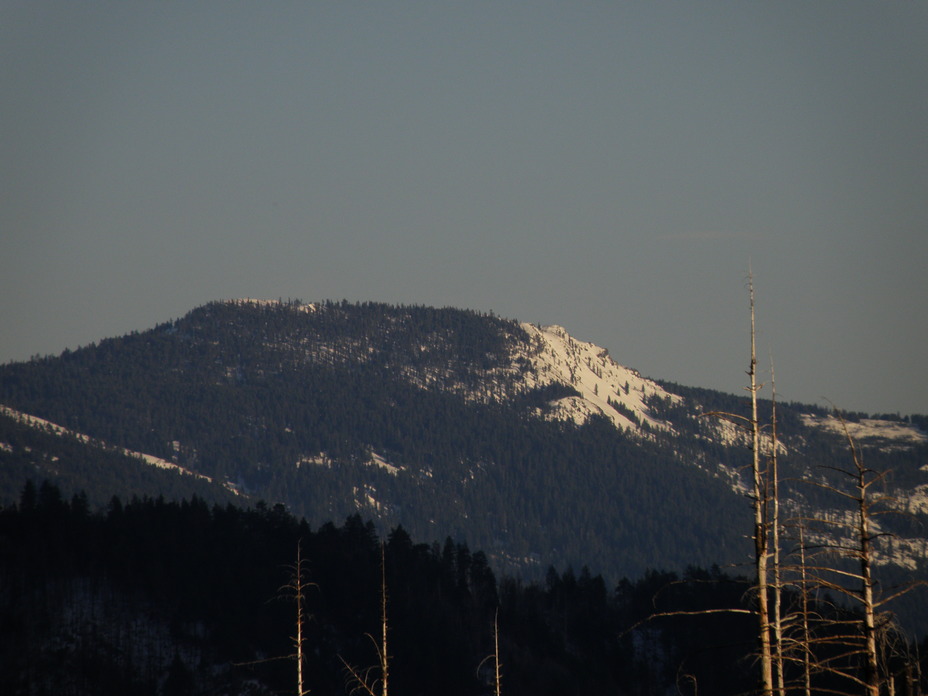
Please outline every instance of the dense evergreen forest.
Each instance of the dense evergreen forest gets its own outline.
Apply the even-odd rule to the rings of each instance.
[[[104,507],[115,492],[124,499],[149,496],[155,493],[169,500],[190,499],[195,496],[212,503],[232,502],[241,498],[232,492],[205,479],[149,465],[112,447],[99,442],[88,442],[76,436],[60,434],[49,428],[36,428],[0,411],[0,505],[18,501],[18,493],[27,479],[48,480],[70,495],[80,492],[92,507]]]
[[[568,384],[518,391],[520,375],[508,371],[513,350],[531,351],[526,335],[516,322],[462,310],[347,303],[254,305],[216,302],[153,329],[33,361],[0,366],[0,402],[105,442],[168,459],[250,496],[281,503],[315,525],[360,511],[375,520],[380,532],[401,524],[418,538],[453,536],[485,549],[497,567],[540,579],[549,563],[589,564],[614,578],[641,574],[648,568],[725,563],[744,557],[749,547],[734,520],[746,519],[747,509],[722,482],[676,460],[659,444],[625,435],[602,418],[583,425],[545,421],[535,414],[551,400],[572,392]],[[392,471],[370,465],[375,452],[398,468]],[[3,490],[9,501],[21,484]]]
[[[306,560],[305,687],[319,696],[350,693],[345,665],[373,666],[377,656],[366,634],[379,635],[382,557],[387,599],[391,694],[479,695],[492,693],[493,625],[498,620],[503,694],[564,695],[748,694],[755,688],[753,620],[744,614],[654,616],[661,613],[750,606],[749,583],[715,569],[690,568],[680,574],[653,570],[612,586],[586,568],[549,568],[544,582],[532,583],[495,575],[484,553],[447,537],[444,543],[417,544],[401,526],[379,538],[373,524],[353,515],[340,527],[328,522],[314,529],[279,505],[244,508],[208,503],[197,497],[178,502],[147,498],[111,499],[105,510],[93,511],[82,493],[67,499],[54,484],[27,482],[16,504],[0,510],[0,680],[7,694],[72,696],[295,693],[296,671],[292,638],[296,629],[296,605],[286,593],[298,547]],[[895,658],[901,693],[915,693],[917,674],[911,654]],[[815,608],[823,617],[833,610],[823,603]]]

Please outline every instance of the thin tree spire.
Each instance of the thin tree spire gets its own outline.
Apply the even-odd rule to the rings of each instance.
[[[758,392],[761,387],[757,381],[756,337],[755,316],[755,299],[753,276],[749,273],[750,309],[750,319],[751,325],[750,346],[751,350],[749,371],[752,414],[750,423],[752,456],[754,524],[755,565],[757,580],[757,595],[759,630],[761,653],[761,682],[763,696],[771,696],[773,692],[773,682],[770,620],[768,600],[768,536],[766,520],[766,506],[767,490],[761,465],[760,436],[760,426],[758,414]]]

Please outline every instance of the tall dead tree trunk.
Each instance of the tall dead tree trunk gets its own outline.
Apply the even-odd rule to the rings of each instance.
[[[860,451],[840,413],[836,413],[850,447],[852,467],[822,467],[835,471],[851,481],[850,491],[829,483],[811,482],[849,501],[853,505],[850,523],[825,519],[818,521],[831,529],[832,540],[837,529],[838,539],[823,544],[824,551],[832,555],[837,554],[856,562],[856,571],[841,569],[832,565],[816,566],[814,582],[819,586],[842,595],[853,603],[860,610],[860,618],[853,621],[854,630],[838,637],[848,649],[848,654],[857,656],[863,664],[856,670],[827,666],[826,672],[843,677],[862,690],[865,696],[879,696],[884,684],[892,690],[888,669],[881,669],[879,651],[883,642],[893,634],[891,615],[881,609],[889,602],[924,584],[923,580],[906,584],[889,594],[877,597],[876,582],[873,577],[874,551],[873,543],[879,536],[889,536],[878,531],[874,524],[874,517],[879,514],[889,512],[890,497],[875,494],[876,486],[886,477],[887,471],[879,472],[865,467]]]
[[[494,681],[495,687],[495,696],[501,696],[501,665],[499,657],[499,637],[498,614],[498,609],[494,618],[494,673],[495,677]]]
[[[386,580],[385,557],[385,551],[383,542],[381,542],[381,645],[379,653],[381,666],[381,683],[382,685],[381,696],[388,696],[388,682],[389,668],[388,645],[387,600]]]
[[[374,645],[378,656],[378,662],[375,673],[379,671],[379,677],[373,679],[372,674],[374,668],[360,670],[349,664],[342,658],[340,658],[348,673],[353,686],[352,693],[358,692],[372,696],[377,696],[378,684],[380,696],[388,696],[389,663],[388,642],[387,597],[385,559],[385,547],[381,541],[381,635],[379,643],[371,634],[366,634]]]
[[[302,561],[300,547],[298,543],[297,568],[297,580],[296,584],[297,588],[297,634],[295,641],[297,652],[298,687],[297,692],[298,696],[303,696],[307,692],[304,690],[303,673],[303,598],[301,572],[301,563]]]
[[[769,608],[768,531],[766,519],[767,488],[762,463],[760,438],[761,430],[758,414],[758,393],[761,387],[757,381],[756,336],[755,317],[755,301],[753,277],[749,276],[751,334],[750,339],[750,367],[748,373],[750,384],[748,390],[751,396],[751,419],[750,423],[751,439],[753,484],[754,535],[756,583],[759,639],[761,652],[760,659],[762,693],[766,696],[773,695],[773,681],[770,616]]]
[[[859,560],[863,616],[863,627],[866,655],[866,670],[865,674],[866,692],[869,696],[879,696],[880,679],[877,650],[877,634],[872,571],[872,556],[871,515],[869,487],[883,476],[868,480],[868,473],[873,474],[864,467],[855,443],[848,433],[845,423],[844,428],[850,445],[854,467],[853,475],[855,480],[857,515],[857,539],[859,546]]]
[[[296,674],[297,689],[296,696],[308,696],[310,691],[305,684],[305,658],[304,653],[306,613],[306,590],[317,585],[305,580],[305,568],[306,560],[302,557],[301,542],[298,541],[296,559],[295,563],[284,566],[289,572],[289,579],[287,583],[278,588],[278,596],[282,598],[293,599],[296,605],[296,636],[291,636],[294,652],[290,654],[246,662],[240,662],[232,663],[238,666],[258,665],[280,660],[295,660],[297,665]]]
[[[779,696],[785,696],[785,662],[783,653],[784,647],[782,594],[783,590],[781,572],[779,523],[779,489],[778,456],[777,411],[774,371],[771,360],[771,450],[768,473],[769,485],[771,546],[772,550],[773,608],[773,660],[776,667],[776,676],[777,692]]]
[[[812,656],[810,642],[810,618],[808,577],[805,554],[804,523],[800,522],[799,529],[800,577],[800,592],[801,610],[800,636],[802,656],[803,696],[811,696]]]
[[[291,581],[283,589],[289,591],[295,599],[296,607],[296,636],[292,638],[295,650],[295,657],[297,664],[297,696],[306,696],[310,693],[304,682],[304,640],[305,606],[305,590],[313,584],[304,581],[304,561],[301,550],[301,545],[298,541],[296,562],[292,567]]]
[[[499,641],[498,608],[494,618],[493,636],[494,648],[493,654],[486,657],[478,666],[478,675],[486,661],[492,658],[494,663],[494,696],[501,696],[501,666],[499,654]]]
[[[755,581],[755,588],[757,596],[755,613],[758,618],[758,637],[760,652],[760,671],[761,693],[765,696],[774,696],[773,659],[769,597],[770,584],[768,503],[770,492],[767,472],[762,464],[761,426],[758,411],[758,393],[762,387],[757,380],[755,305],[753,276],[749,273],[750,323],[750,363],[748,372],[749,386],[745,389],[750,393],[751,405],[751,418],[738,414],[723,412],[711,412],[704,415],[722,418],[745,430],[750,438],[752,485],[749,497],[752,501]]]

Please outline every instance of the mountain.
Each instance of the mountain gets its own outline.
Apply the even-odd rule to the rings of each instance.
[[[614,581],[657,568],[672,570],[719,565],[737,568],[749,558],[751,520],[744,468],[750,459],[746,436],[728,420],[710,416],[716,412],[750,415],[747,398],[648,379],[613,360],[606,349],[573,338],[560,326],[541,327],[467,310],[367,303],[240,300],[210,303],[154,328],[47,357],[0,366],[0,499],[6,505],[18,499],[26,478],[54,480],[69,496],[83,490],[92,504],[106,505],[112,495],[184,498],[195,494],[209,502],[256,501],[279,503],[314,526],[360,513],[383,531],[402,525],[414,538],[440,540],[450,536],[485,551],[495,569],[539,579],[548,567],[587,566]],[[869,468],[892,471],[885,481],[886,504],[905,514],[882,517],[877,558],[888,578],[928,577],[928,483],[926,418],[832,413],[818,407],[793,403],[776,405],[784,519],[805,515],[841,519],[848,514],[841,496],[828,489],[846,485],[837,469],[851,460],[844,426],[861,447]],[[771,414],[771,402],[761,401],[762,412]]]

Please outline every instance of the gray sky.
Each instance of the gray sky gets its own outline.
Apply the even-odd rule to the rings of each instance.
[[[369,300],[470,308],[542,324],[561,323],[576,337],[606,346],[616,360],[649,376],[740,393],[746,380],[748,329],[746,277],[750,264],[755,276],[761,364],[775,360],[778,398],[873,412],[928,413],[925,304],[928,292],[928,4],[921,2],[671,2],[310,2],[4,2],[0,13],[0,362],[57,352],[175,318],[210,300],[236,297]]]

